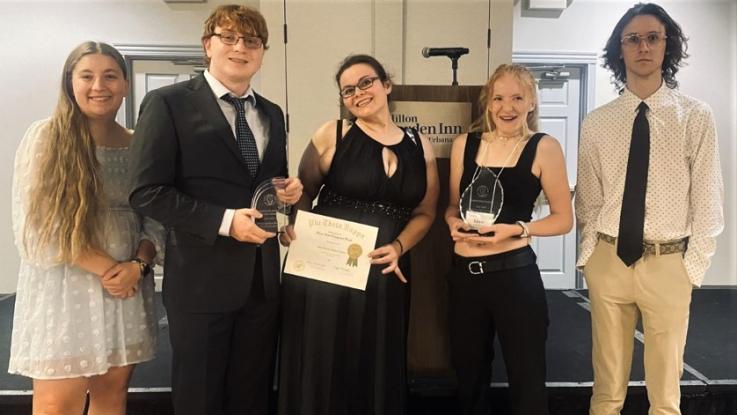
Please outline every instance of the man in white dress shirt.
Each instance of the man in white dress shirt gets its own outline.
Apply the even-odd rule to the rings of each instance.
[[[619,414],[623,406],[630,374],[635,328],[641,314],[646,349],[644,353],[645,377],[651,415],[680,414],[680,387],[692,289],[701,284],[715,249],[715,238],[723,229],[723,188],[713,115],[707,104],[677,92],[675,76],[686,53],[686,39],[679,26],[660,6],[640,3],[628,10],[616,25],[604,51],[605,66],[613,72],[617,87],[623,87],[619,97],[589,114],[583,123],[580,142],[576,211],[581,238],[578,266],[583,267],[591,298],[594,382],[590,415]]]

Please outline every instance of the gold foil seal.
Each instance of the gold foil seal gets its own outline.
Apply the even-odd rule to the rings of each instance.
[[[360,245],[355,243],[348,246],[347,253],[349,257],[346,263],[346,265],[357,267],[358,263],[357,261],[358,257],[362,254],[362,249]]]

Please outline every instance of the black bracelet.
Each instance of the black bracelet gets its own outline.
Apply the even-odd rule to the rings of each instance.
[[[393,241],[397,242],[400,248],[400,252],[399,254],[401,257],[402,253],[403,255],[404,249],[402,242],[397,238]]]

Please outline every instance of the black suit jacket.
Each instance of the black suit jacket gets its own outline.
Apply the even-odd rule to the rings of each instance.
[[[240,155],[234,136],[204,76],[200,75],[194,79],[152,91],[143,100],[131,148],[131,171],[133,185],[129,203],[135,210],[162,223],[168,231],[164,273],[164,301],[167,306],[190,312],[222,312],[236,309],[243,305],[249,296],[258,246],[217,235],[226,208],[250,207],[252,194],[258,184],[273,177],[287,175],[284,117],[281,108],[256,93],[256,106],[269,120],[269,139],[257,176],[252,178]],[[278,296],[279,272],[279,247],[275,237],[261,245],[264,290],[268,299]]]

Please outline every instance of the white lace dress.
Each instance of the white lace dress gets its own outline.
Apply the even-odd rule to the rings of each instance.
[[[13,187],[13,227],[21,261],[15,307],[8,372],[38,379],[54,379],[95,375],[104,373],[112,366],[121,366],[151,360],[155,354],[157,342],[157,318],[154,305],[154,283],[150,275],[140,281],[136,295],[127,299],[119,299],[111,296],[102,286],[98,277],[80,268],[71,265],[54,263],[47,258],[31,257],[24,248],[23,240],[26,200],[39,155],[47,136],[48,120],[33,123],[24,137],[16,154]],[[164,233],[160,225],[148,219],[144,220],[129,207],[128,200],[130,182],[128,172],[128,148],[97,148],[97,158],[101,164],[103,184],[107,206],[104,222],[106,240],[104,250],[117,260],[128,260],[134,257],[140,240],[147,239],[155,244],[157,251],[157,262],[161,262]]]

